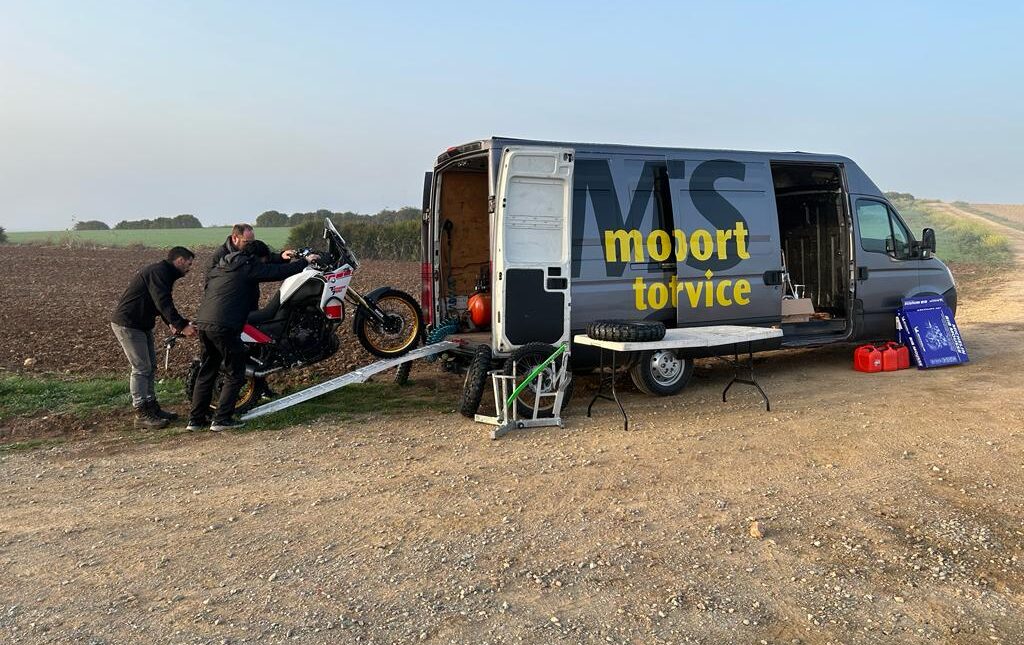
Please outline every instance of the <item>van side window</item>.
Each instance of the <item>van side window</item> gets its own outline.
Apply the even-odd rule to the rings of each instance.
[[[893,239],[894,243],[892,251],[893,255],[899,259],[907,259],[911,257],[910,251],[911,247],[910,243],[911,239],[909,232],[896,212],[889,208],[890,223],[892,227]]]
[[[884,203],[871,200],[858,200],[856,209],[862,247],[865,251],[889,254],[898,259],[905,259],[909,257],[910,241],[909,234],[901,220]]]

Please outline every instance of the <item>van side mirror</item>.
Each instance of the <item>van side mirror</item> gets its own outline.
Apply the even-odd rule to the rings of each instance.
[[[930,228],[924,228],[922,232],[922,239],[920,245],[920,250],[934,253],[936,249],[936,241],[934,229]]]

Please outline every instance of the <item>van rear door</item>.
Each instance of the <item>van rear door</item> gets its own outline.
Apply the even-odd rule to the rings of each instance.
[[[574,150],[563,148],[523,147],[505,147],[502,153],[496,190],[496,211],[492,332],[494,345],[499,352],[508,352],[529,342],[557,343],[570,340],[570,247]]]
[[[433,216],[431,205],[431,200],[433,181],[433,172],[427,171],[424,177],[422,204],[421,241],[421,285],[420,304],[427,325],[433,324],[434,302],[433,294],[434,270],[431,237],[432,229],[430,225]]]

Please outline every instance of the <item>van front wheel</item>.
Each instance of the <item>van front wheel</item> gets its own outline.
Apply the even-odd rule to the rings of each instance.
[[[630,376],[637,388],[648,394],[659,396],[669,396],[677,394],[686,386],[692,375],[694,368],[694,360],[679,357],[674,350],[667,349],[660,349],[641,352],[636,363],[630,371]]]

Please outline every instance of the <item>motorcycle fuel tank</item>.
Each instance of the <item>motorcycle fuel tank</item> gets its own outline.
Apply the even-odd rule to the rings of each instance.
[[[280,300],[282,304],[286,302],[304,285],[311,280],[322,282],[321,273],[313,268],[307,268],[295,275],[289,277],[283,281],[279,291],[280,295]]]

